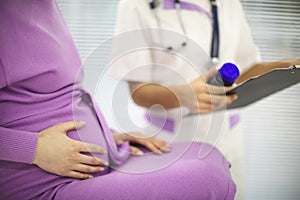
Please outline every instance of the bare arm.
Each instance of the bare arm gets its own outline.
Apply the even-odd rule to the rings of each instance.
[[[169,88],[159,84],[150,83],[134,82],[129,82],[129,85],[132,96],[132,98],[137,105],[148,108],[156,104],[162,105],[165,109],[169,109],[179,107],[180,103],[178,97],[175,93],[180,93],[180,87],[182,86],[175,86],[171,88]]]
[[[129,82],[129,86],[132,94],[132,98],[137,105],[148,108],[156,104],[162,105],[165,109],[169,109],[176,108],[182,106],[188,107],[193,113],[197,113],[201,114],[208,113],[214,110],[229,104],[233,102],[238,96],[233,95],[229,96],[223,96],[224,92],[231,89],[231,87],[221,87],[209,85],[205,82],[211,78],[216,72],[214,69],[209,72],[203,77],[198,78],[185,85],[179,85],[170,87],[166,87],[159,84],[150,83],[134,82]],[[290,66],[294,64],[300,64],[300,58],[295,60],[291,60],[276,62],[268,62],[258,63],[254,65],[248,70],[240,76],[236,82],[240,83],[250,78],[267,72],[275,68],[285,68]]]
[[[166,87],[159,84],[148,83],[134,82],[129,82],[129,86],[132,94],[132,98],[136,104],[144,107],[149,108],[154,105],[158,104],[162,106],[166,109],[176,108],[182,106],[188,107],[190,111],[194,113],[207,113],[224,106],[229,104],[237,98],[237,95],[226,96],[222,94],[226,91],[232,88],[230,87],[222,87],[209,85],[205,82],[210,78],[216,73],[216,69],[213,69],[204,76],[196,79],[187,84],[183,85],[179,85],[170,87]]]

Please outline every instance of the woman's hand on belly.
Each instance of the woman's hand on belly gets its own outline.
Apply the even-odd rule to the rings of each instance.
[[[59,123],[51,127],[44,130],[39,133],[38,143],[36,149],[35,157],[33,163],[41,168],[46,171],[57,175],[81,179],[93,178],[89,173],[94,173],[99,172],[104,170],[104,166],[108,165],[107,162],[94,156],[85,155],[80,152],[85,152],[102,154],[106,154],[106,150],[103,148],[94,144],[86,143],[74,140],[73,140],[66,135],[68,131],[82,128],[85,123],[76,121],[68,121],[70,122]]]
[[[116,143],[117,144],[121,144],[125,142],[129,142],[130,144],[130,151],[132,155],[144,155],[143,151],[136,146],[135,145],[141,146],[145,147],[154,153],[158,155],[161,155],[162,153],[166,153],[171,151],[170,147],[168,146],[166,142],[160,139],[153,137],[146,137],[146,136],[142,134],[137,132],[125,133],[121,133],[113,132],[113,136]]]

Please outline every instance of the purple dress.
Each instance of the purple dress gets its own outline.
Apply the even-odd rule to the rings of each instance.
[[[171,144],[173,152],[162,156],[157,156],[150,154],[140,157],[129,157],[128,142],[117,147],[101,113],[89,95],[82,87],[83,72],[79,55],[68,29],[54,0],[0,0],[0,7],[0,199],[145,199],[233,199],[236,189],[229,172],[229,164],[217,149],[213,149],[209,155],[201,160],[197,158],[201,143],[187,144]],[[38,132],[60,122],[75,120],[86,121],[86,126],[78,131],[69,131],[68,136],[74,139],[93,143],[104,147],[109,153],[105,155],[98,156],[110,162],[116,169],[108,168],[91,179],[81,180],[58,176],[47,172],[32,164],[34,157],[38,136]]]

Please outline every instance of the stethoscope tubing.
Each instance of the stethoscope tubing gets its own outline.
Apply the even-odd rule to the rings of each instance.
[[[211,48],[210,55],[212,59],[213,63],[217,64],[219,56],[219,45],[220,41],[219,34],[219,27],[218,16],[217,5],[216,0],[210,0],[211,4],[211,8],[213,19],[213,28],[212,35]],[[177,15],[179,25],[183,34],[184,34],[184,42],[181,43],[180,47],[179,47],[175,49],[175,48],[171,46],[165,47],[167,51],[171,52],[178,51],[179,51],[187,45],[188,38],[187,36],[187,32],[184,25],[181,14],[181,9],[180,5],[181,1],[179,0],[174,0],[174,3]],[[162,28],[160,20],[158,15],[156,11],[157,3],[158,5],[157,0],[152,0],[149,4],[151,10],[152,10],[159,29],[161,29]],[[160,31],[159,35],[161,44],[164,44],[163,40],[164,41],[162,33]]]

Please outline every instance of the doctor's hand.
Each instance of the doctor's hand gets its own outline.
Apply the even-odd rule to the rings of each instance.
[[[83,128],[85,122],[71,121],[63,123],[59,123],[40,132],[39,133],[37,146],[33,164],[35,164],[46,171],[57,175],[81,179],[93,178],[89,173],[95,173],[104,170],[103,166],[108,165],[107,161],[91,156],[82,154],[81,152],[85,152],[103,154],[107,153],[103,148],[94,144],[86,143],[71,139],[66,135],[67,131]]]
[[[211,79],[217,72],[216,68],[212,68],[208,73],[203,76],[197,78],[190,82],[190,84],[186,85],[185,93],[181,99],[182,104],[187,107],[192,113],[205,114],[221,108],[232,103],[233,101],[237,99],[237,95],[224,95],[225,92],[229,91],[233,87],[227,87],[210,85],[206,82]]]
[[[116,144],[121,144],[125,142],[129,142],[130,144],[130,151],[132,155],[135,155],[140,156],[144,154],[142,150],[135,146],[136,145],[141,145],[145,147],[155,154],[160,155],[163,153],[166,153],[171,151],[170,147],[168,146],[166,142],[160,139],[153,137],[147,137],[137,132],[125,133],[121,133],[113,132],[113,136],[115,140]]]

